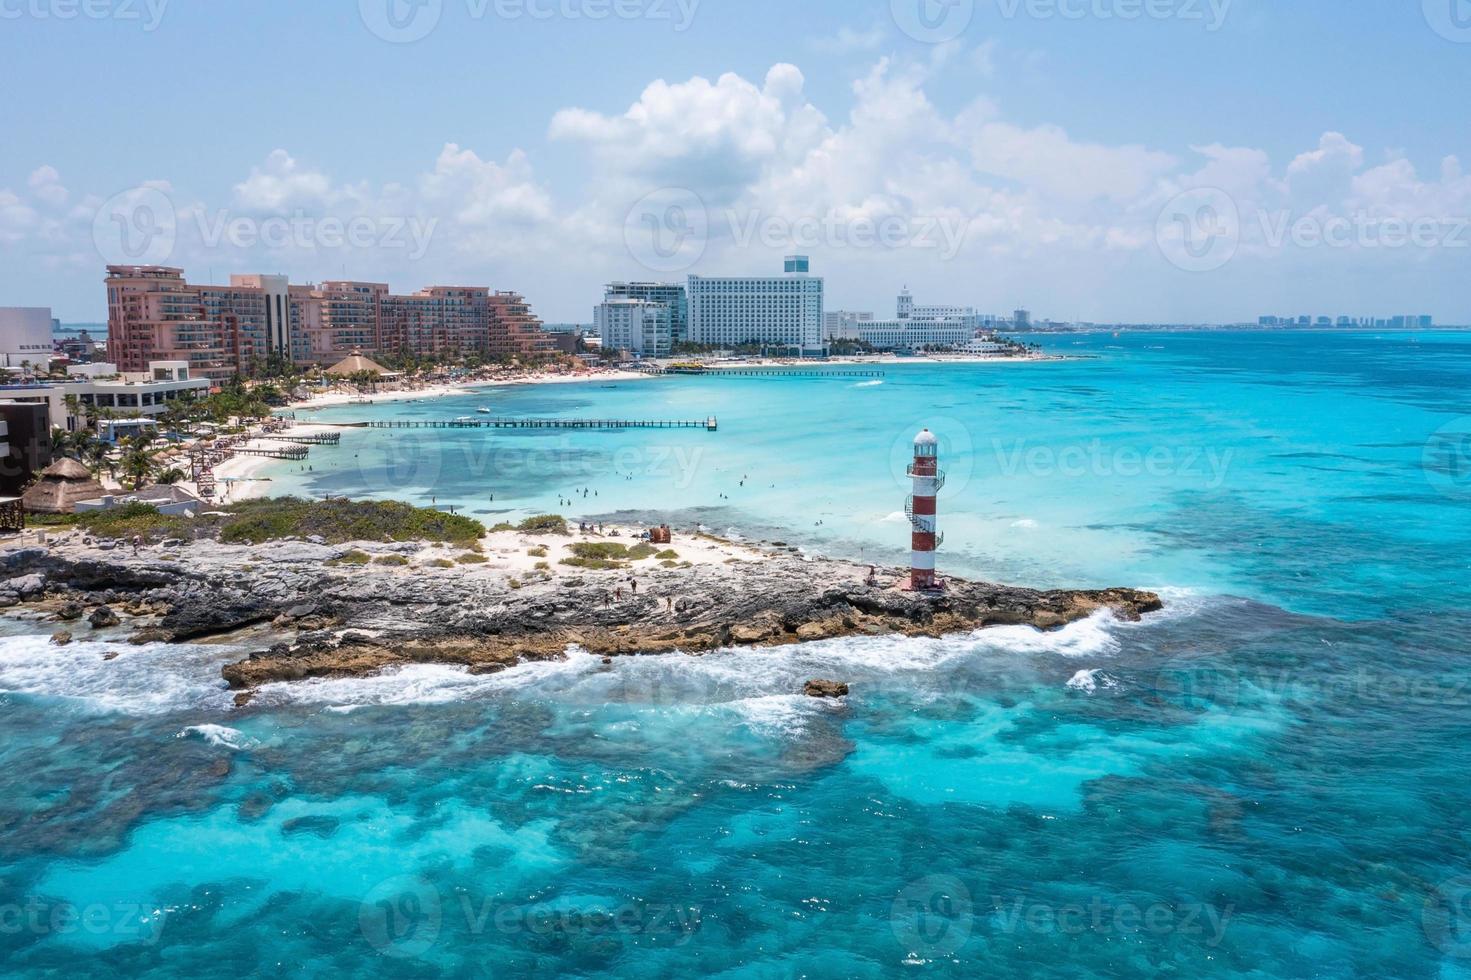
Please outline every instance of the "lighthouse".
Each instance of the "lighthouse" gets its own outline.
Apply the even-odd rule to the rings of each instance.
[[[935,551],[944,539],[937,529],[937,496],[944,483],[944,477],[938,466],[938,439],[926,428],[916,438],[914,444],[914,459],[907,473],[912,479],[912,494],[905,507],[912,526],[911,588],[916,591],[928,591],[940,588],[936,576]]]

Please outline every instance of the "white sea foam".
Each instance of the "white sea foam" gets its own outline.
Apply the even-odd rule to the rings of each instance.
[[[177,734],[176,738],[200,737],[212,745],[238,751],[255,747],[259,742],[246,736],[239,730],[216,724],[204,724],[186,728]]]
[[[901,511],[895,511],[883,518],[879,523],[903,523],[908,520],[907,516]]]
[[[1034,529],[1040,526],[1038,522],[1032,519],[1023,518],[1012,523],[1010,527],[1024,529]]]
[[[1120,623],[1110,610],[1104,609],[1083,620],[1069,624],[1058,630],[1042,631],[1029,626],[1010,626],[987,628],[976,632],[972,635],[980,645],[999,651],[1027,654],[1054,654],[1066,657],[1078,657],[1116,653],[1121,645],[1112,632]]]
[[[1099,668],[1092,668],[1078,671],[1065,685],[1070,689],[1091,694],[1102,688],[1107,690],[1117,688],[1118,684],[1117,680]]]
[[[884,380],[872,380],[858,383],[852,386],[855,388],[867,388],[880,386],[884,384]]]
[[[734,711],[744,725],[756,734],[774,737],[786,737],[801,734],[806,728],[807,722],[823,709],[820,700],[799,695],[768,695],[743,699],[725,704],[722,709]]]
[[[68,699],[85,710],[115,711],[135,715],[148,715],[211,706],[227,707],[230,700],[218,673],[223,664],[238,658],[241,652],[228,647],[152,644],[138,647],[79,639],[65,646],[52,645],[46,635],[23,635],[0,638],[0,691]]]
[[[340,714],[367,705],[441,704],[548,683],[558,678],[572,677],[595,669],[601,660],[575,649],[562,661],[523,663],[496,674],[477,676],[460,666],[432,664],[413,664],[366,677],[350,678],[329,678],[264,685],[258,689],[256,702],[262,704],[320,704]]]

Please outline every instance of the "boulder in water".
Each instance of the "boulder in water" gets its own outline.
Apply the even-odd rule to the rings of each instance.
[[[809,697],[825,699],[839,699],[847,697],[850,692],[849,685],[841,682],[817,679],[808,681],[804,688],[804,694]]]

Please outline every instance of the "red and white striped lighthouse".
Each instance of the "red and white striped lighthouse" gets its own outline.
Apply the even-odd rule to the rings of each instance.
[[[929,591],[939,587],[936,575],[935,552],[944,539],[937,529],[937,496],[944,483],[944,477],[938,466],[938,439],[926,428],[916,437],[914,445],[914,461],[907,471],[913,482],[913,492],[906,505],[906,511],[913,527],[912,540],[911,588],[917,591]]]

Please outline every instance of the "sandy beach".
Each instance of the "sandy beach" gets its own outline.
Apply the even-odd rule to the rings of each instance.
[[[314,395],[310,399],[291,403],[289,408],[298,411],[307,411],[347,404],[371,404],[435,399],[466,394],[478,390],[526,385],[600,383],[645,380],[653,376],[642,372],[623,370],[613,370],[575,374],[533,373],[501,380],[479,380],[431,385],[421,387],[384,390],[365,395],[355,390],[337,389]]]

